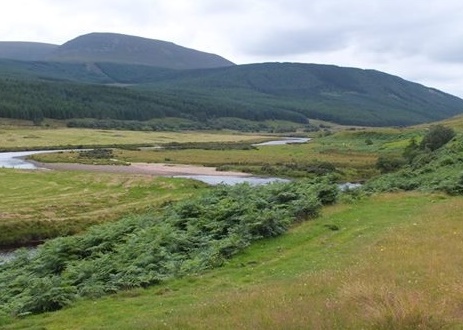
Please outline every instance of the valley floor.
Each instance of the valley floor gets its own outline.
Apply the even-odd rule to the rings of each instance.
[[[119,165],[94,165],[71,163],[40,163],[40,167],[56,170],[78,170],[99,172],[116,173],[145,174],[160,176],[191,175],[231,176],[249,176],[249,174],[231,171],[219,171],[214,167],[208,167],[191,165],[175,164],[151,163],[133,163],[127,166]]]

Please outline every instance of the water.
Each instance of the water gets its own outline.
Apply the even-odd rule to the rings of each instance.
[[[35,151],[8,152],[0,152],[0,168],[34,169],[40,168],[33,163],[26,160],[25,157],[35,154],[44,153],[49,153],[58,152],[64,150],[39,150]],[[291,144],[296,144],[309,142],[311,138],[284,138],[284,139],[255,144],[252,146],[269,146]],[[251,181],[255,182],[259,182],[266,179],[258,178],[250,179],[244,181],[246,182]],[[210,181],[214,181],[214,179],[204,178],[204,180]],[[233,182],[233,179],[226,180]]]
[[[0,250],[0,265],[9,261],[15,258],[15,255],[18,251],[18,249],[7,249],[3,250]],[[31,255],[37,252],[36,247],[29,246],[27,247],[22,248],[27,250],[28,255]]]
[[[0,250],[0,265],[14,258],[15,250]]]
[[[234,185],[244,183],[248,183],[252,185],[258,185],[267,184],[275,182],[289,182],[290,180],[280,178],[272,177],[238,176],[219,176],[197,175],[177,175],[172,177],[195,179],[211,185],[225,184],[226,185]],[[26,169],[37,169],[40,168],[23,158],[32,154],[57,152],[62,150],[42,150],[40,151],[5,152],[0,153],[0,167]],[[261,146],[280,145],[291,143],[305,143],[311,139],[288,139],[283,140],[266,142],[262,144],[256,144]],[[0,264],[6,262],[14,257],[15,250],[0,250]],[[354,189],[360,187],[360,184],[346,183],[338,185],[341,190]]]
[[[273,146],[278,145],[293,144],[297,144],[306,143],[312,139],[309,138],[285,138],[281,140],[270,141],[264,142],[263,143],[253,144],[253,146]]]
[[[354,183],[346,182],[348,183],[339,184],[338,186],[341,191],[344,191],[356,189],[362,187],[362,184],[358,183]]]
[[[271,177],[263,178],[265,177],[241,176],[218,176],[196,175],[177,175],[173,177],[180,178],[186,178],[193,179],[204,182],[211,185],[217,185],[221,184],[230,185],[234,185],[243,183],[247,183],[251,185],[259,185],[271,183],[276,182],[289,182],[289,180],[279,178]]]
[[[28,169],[36,169],[40,168],[33,163],[26,160],[25,157],[30,155],[42,153],[48,153],[57,152],[61,150],[41,150],[39,151],[32,151],[10,152],[0,152],[0,168],[5,168]]]

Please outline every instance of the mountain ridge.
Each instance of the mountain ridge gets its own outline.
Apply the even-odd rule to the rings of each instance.
[[[170,116],[184,118],[202,123],[218,118],[239,118],[253,121],[276,120],[287,120],[304,124],[310,119],[318,119],[341,124],[371,126],[405,126],[441,120],[463,113],[463,100],[455,96],[376,70],[307,63],[259,63],[236,65],[220,57],[188,49],[168,42],[110,33],[92,33],[74,39],[55,49],[45,57],[54,60],[26,61],[0,59],[0,82],[4,90],[0,94],[0,116],[20,118],[49,118],[63,119],[84,118],[124,120],[147,120]],[[155,65],[159,60],[145,64],[143,60],[151,60],[152,49],[164,50],[171,64]],[[196,56],[208,60],[212,57],[225,65],[214,67],[209,63],[207,67],[199,66]],[[187,69],[181,69],[178,60],[186,54],[192,59]],[[176,57],[172,49],[180,51],[180,57]],[[119,54],[111,59],[107,58],[112,54]],[[9,88],[9,84],[16,86],[13,90]]]
[[[92,33],[83,35],[69,41],[57,48],[46,60],[53,61],[90,62],[108,62],[143,65],[177,69],[186,69],[209,68],[235,65],[233,63],[217,55],[199,51],[174,44],[175,43],[165,41],[113,33]]]
[[[33,42],[11,41],[0,41],[0,59],[12,59],[26,61],[33,61],[42,60],[57,48],[60,46],[52,44],[46,43]]]
[[[144,65],[176,69],[187,69],[210,68],[236,65],[234,63],[218,55],[200,51],[177,45],[171,42],[115,33],[108,33],[95,32],[79,36],[60,45],[47,44],[36,42],[0,42],[0,58],[7,59],[30,61],[41,61],[82,63],[105,62],[138,65]]]

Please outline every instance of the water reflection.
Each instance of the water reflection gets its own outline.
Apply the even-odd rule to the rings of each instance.
[[[247,176],[219,176],[197,175],[176,175],[175,178],[186,178],[193,179],[204,182],[211,185],[217,185],[221,184],[230,185],[234,185],[243,183],[247,183],[251,185],[259,185],[271,183],[276,182],[290,182],[286,179],[269,177],[268,178]]]

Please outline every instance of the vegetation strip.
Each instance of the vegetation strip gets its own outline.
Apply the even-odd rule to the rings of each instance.
[[[316,216],[322,204],[335,202],[338,190],[336,186],[321,182],[307,182],[273,184],[257,187],[242,185],[231,187],[221,186],[197,197],[167,206],[162,214],[150,214],[126,218],[120,221],[91,229],[84,235],[57,239],[47,242],[32,256],[25,252],[18,254],[15,259],[0,266],[0,311],[19,315],[56,310],[68,305],[78,298],[87,297],[97,297],[122,290],[158,284],[162,281],[222,265],[224,260],[236,254],[255,240],[279,235],[286,231],[292,223]]]
[[[287,234],[277,238],[258,241],[219,268],[196,275],[191,275],[149,288],[126,291],[100,299],[88,299],[77,302],[75,306],[51,313],[13,320],[4,319],[4,329],[35,329],[41,327],[49,329],[161,329],[269,329],[305,328],[352,329],[427,329],[458,328],[463,323],[458,305],[462,298],[461,273],[462,224],[459,211],[463,205],[463,198],[417,193],[389,193],[324,208],[320,218],[294,226]],[[338,230],[327,228],[336,225]]]

